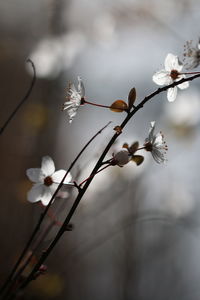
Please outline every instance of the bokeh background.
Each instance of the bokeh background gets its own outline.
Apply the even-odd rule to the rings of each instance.
[[[86,142],[102,127],[108,122],[113,122],[90,146],[72,172],[73,177],[82,180],[87,177],[98,157],[113,134],[113,127],[120,124],[125,115],[89,106],[81,107],[73,122],[69,125],[67,114],[61,111],[62,104],[65,100],[67,81],[77,82],[77,76],[81,76],[85,84],[87,100],[108,105],[117,99],[126,99],[130,89],[136,86],[138,102],[158,87],[151,81],[153,73],[162,68],[167,53],[177,54],[182,60],[184,43],[188,40],[198,41],[199,36],[200,4],[198,0],[114,0],[72,0],[7,0],[0,2],[0,117],[1,127],[30,86],[32,72],[26,62],[26,58],[31,58],[36,66],[37,80],[31,95],[4,132],[0,138],[1,162],[0,241],[0,281],[4,281],[28,238],[42,211],[40,205],[27,202],[26,195],[31,186],[26,176],[26,169],[40,166],[42,156],[49,155],[54,159],[57,169],[66,169]],[[119,149],[124,142],[144,141],[148,133],[150,121],[156,120],[157,131],[163,130],[169,148],[167,165],[157,165],[149,153],[145,153],[145,160],[142,166],[138,167],[131,163],[123,168],[111,168],[96,177],[87,192],[72,220],[74,230],[66,233],[47,261],[48,272],[33,282],[27,290],[24,299],[78,299],[133,300],[169,299],[196,300],[200,298],[200,221],[199,177],[200,119],[200,85],[198,80],[191,82],[189,90],[179,91],[176,103],[168,103],[166,94],[161,94],[145,105],[129,123],[110,153]],[[62,221],[76,194],[71,190],[67,199],[58,199],[54,206],[66,205],[59,217]],[[58,228],[55,227],[43,242],[39,250],[46,249]]]

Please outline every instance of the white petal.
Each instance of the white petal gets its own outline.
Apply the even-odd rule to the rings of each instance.
[[[175,88],[169,88],[167,92],[167,98],[169,102],[173,102],[176,98],[177,94],[177,87],[173,87]]]
[[[180,72],[181,71],[183,67],[181,63],[180,65],[179,62],[178,57],[170,53],[169,53],[166,58],[165,61],[165,70],[170,72],[172,70],[176,70]]]
[[[26,175],[28,176],[29,180],[30,180],[35,183],[39,183],[40,182],[42,183],[45,176],[44,175],[41,169],[39,168],[31,168],[27,170],[26,171]]]
[[[60,171],[56,171],[52,176],[53,182],[58,183],[60,183],[65,175],[66,173],[66,171],[64,170],[58,170]],[[66,184],[70,182],[72,178],[71,174],[69,172],[64,181],[65,185]]]
[[[81,97],[85,97],[85,89],[84,85],[80,76],[78,76],[78,90],[81,96]]]
[[[53,160],[50,158],[52,157],[46,156],[42,158],[42,164],[41,169],[45,176],[45,177],[47,176],[51,176],[55,171],[55,166]]]
[[[53,184],[51,187],[51,189],[48,187],[43,187],[45,188],[44,191],[43,195],[42,195],[41,199],[40,199],[43,205],[46,206],[48,205],[51,199],[53,194],[52,192],[52,188]]]
[[[34,203],[40,201],[42,199],[44,191],[44,185],[40,184],[35,184],[28,193],[27,196],[28,201],[32,203]]]
[[[161,134],[159,133],[157,133],[155,137],[154,145],[156,148],[160,147],[163,143],[163,138]]]
[[[55,183],[54,182],[51,186],[47,187],[46,188],[50,190],[51,194],[53,195],[57,188],[59,184]]]
[[[74,103],[71,101],[66,101],[65,103],[64,101],[63,108],[61,109],[65,110],[70,108],[74,106]]]
[[[172,81],[172,80],[170,76],[169,77],[169,72],[165,71],[166,70],[162,70],[157,72],[153,75],[153,78],[152,78],[155,83],[159,85],[167,85],[173,82]]]
[[[164,163],[166,160],[163,153],[160,151],[156,149],[153,151],[152,150],[152,155],[155,161],[160,164],[160,163]]]
[[[189,82],[184,82],[180,84],[177,86],[181,89],[185,89],[189,87]]]
[[[75,116],[76,116],[78,107],[73,107],[69,109],[68,108],[67,112],[69,116],[69,123],[71,123]]]
[[[154,136],[155,125],[155,121],[153,121],[150,123],[151,125],[149,132],[149,137],[147,138],[149,143],[150,141],[152,143]]]
[[[72,93],[77,93],[76,89],[73,83],[72,84],[70,81],[69,86],[67,90],[68,95],[71,96]]]

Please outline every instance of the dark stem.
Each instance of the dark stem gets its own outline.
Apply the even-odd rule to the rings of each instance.
[[[14,117],[17,112],[24,103],[28,98],[31,93],[35,83],[36,79],[36,72],[34,64],[31,60],[32,59],[27,59],[27,62],[31,64],[33,71],[33,77],[29,88],[26,94],[23,99],[22,99],[14,110],[8,118],[0,130],[0,136],[3,133],[7,126]]]
[[[22,265],[18,270],[15,275],[9,283],[7,291],[4,296],[5,298],[10,295],[9,294],[10,290],[12,290],[12,288],[17,286],[18,282],[17,281],[18,279],[26,268],[31,261],[35,254],[37,250],[40,246],[54,225],[55,223],[53,220],[47,227],[42,234],[40,239],[39,240],[33,248],[33,249],[30,254]]]
[[[33,241],[37,233],[38,232],[45,217],[55,197],[62,186],[64,182],[65,179],[79,158],[86,149],[95,138],[112,122],[110,121],[93,136],[86,144],[78,154],[74,160],[71,164],[62,180],[58,186],[51,199],[48,205],[46,206],[44,211],[41,215],[39,220],[34,229],[30,237],[21,254],[19,258],[13,268],[11,272],[5,282],[0,291],[0,295],[3,292],[8,285],[11,280],[26,253]]]
[[[140,147],[136,150],[138,151],[141,150],[146,149],[146,146],[142,146],[144,147]]]
[[[67,226],[68,225],[82,198],[93,179],[98,170],[102,165],[104,159],[111,147],[120,134],[115,133],[104,150],[95,166],[90,175],[90,178],[86,182],[83,187],[79,192],[77,197],[74,202],[62,226],[59,230],[54,239],[49,246],[45,252],[43,252],[38,262],[28,276],[24,281],[16,292],[16,293],[21,290],[25,288],[34,278],[35,273],[39,270],[40,267],[48,257],[65,231]],[[184,78],[177,82],[173,82],[172,84],[159,88],[154,92],[144,98],[126,117],[120,126],[123,129],[127,123],[139,109],[141,109],[144,105],[147,102],[155,96],[165,91],[170,88],[174,87],[184,82],[193,80],[196,78],[200,77],[200,74],[198,74],[188,78]],[[9,299],[14,299],[16,294],[14,292]]]
[[[92,102],[86,101],[84,98],[84,103],[91,105],[105,108],[109,108],[110,110],[110,106],[109,106],[98,104]]]
[[[95,104],[97,103],[90,102],[84,99],[83,102],[85,104],[87,104],[99,107],[111,109],[111,106],[104,105],[100,104]],[[114,109],[118,109],[122,110],[127,111],[127,107],[126,110],[124,107],[124,109],[120,107],[116,107],[118,106],[114,107]]]

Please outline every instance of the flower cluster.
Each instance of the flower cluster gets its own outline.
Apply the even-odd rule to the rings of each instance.
[[[156,163],[161,164],[167,161],[166,155],[168,148],[162,132],[155,133],[155,121],[151,121],[149,131],[145,140],[140,146],[138,140],[130,145],[124,143],[121,150],[113,154],[108,160],[103,161],[110,149],[116,140],[121,134],[125,126],[135,114],[148,101],[162,92],[167,91],[167,98],[171,103],[176,99],[178,88],[185,89],[190,86],[188,82],[200,76],[200,72],[187,73],[183,71],[183,65],[175,54],[170,53],[165,57],[164,68],[154,74],[152,79],[156,84],[166,86],[158,89],[146,97],[136,106],[136,90],[134,86],[130,91],[126,102],[120,99],[116,100],[109,106],[88,101],[85,96],[85,88],[81,77],[78,77],[77,89],[74,84],[70,83],[67,89],[67,93],[66,100],[63,105],[63,110],[66,110],[69,118],[69,123],[71,123],[76,115],[80,106],[86,104],[108,109],[114,112],[119,112],[127,114],[121,125],[117,125],[113,129],[115,133],[108,143],[97,162],[90,175],[79,184],[75,181],[71,182],[72,178],[71,174],[63,169],[56,171],[53,160],[48,155],[42,158],[41,168],[31,168],[26,171],[27,176],[33,184],[27,195],[28,201],[32,203],[41,202],[46,208],[42,214],[30,238],[14,268],[3,287],[9,298],[9,292],[15,297],[27,284],[41,275],[46,273],[47,267],[43,264],[63,234],[64,232],[73,230],[73,225],[69,223],[77,207],[94,177],[101,172],[112,166],[116,166],[123,167],[131,161],[138,166],[142,164],[145,156],[138,154],[139,151],[150,152]],[[67,210],[65,219],[63,223],[57,220],[57,216],[53,215],[51,204],[57,196],[64,198],[63,191],[60,191],[63,185],[77,188],[78,194],[71,207],[71,209]],[[57,225],[61,227],[52,240],[49,247],[45,251],[45,255],[42,254],[27,277],[23,276],[23,272],[30,263],[29,258],[35,254],[52,227],[52,225]],[[185,68],[196,68],[200,63],[200,40],[195,48],[190,41],[186,43],[184,57],[190,59],[189,63],[185,64]],[[87,147],[111,122],[109,122],[90,139],[79,153],[71,164],[69,169],[70,171]],[[42,231],[39,236],[38,232],[41,228],[41,224],[47,215],[54,221]],[[35,244],[29,257],[25,258],[34,241]],[[196,74],[186,79],[187,74]],[[188,114],[188,105],[183,108]],[[196,109],[195,113],[198,120],[198,110]],[[21,264],[23,268],[17,268]],[[38,234],[38,241],[35,239]],[[35,75],[32,84],[33,85],[35,79]],[[62,210],[57,210],[56,214]],[[12,281],[10,286],[10,277]]]
[[[154,133],[155,129],[155,121],[152,121],[150,127],[148,136],[145,140],[144,144],[140,147],[138,142],[134,142],[130,147],[126,142],[123,146],[123,149],[114,154],[112,158],[106,162],[103,163],[108,165],[99,170],[96,174],[108,166],[112,165],[113,166],[117,165],[121,167],[132,161],[139,165],[143,163],[144,157],[135,153],[141,150],[145,150],[151,153],[154,160],[159,164],[167,161],[165,156],[168,149],[162,132]],[[65,170],[60,170],[55,172],[55,167],[53,161],[48,155],[42,158],[42,164],[41,168],[29,169],[27,171],[27,175],[34,185],[28,194],[28,200],[31,202],[36,202],[41,201],[43,205],[48,205],[53,195],[59,184],[63,179],[66,172]],[[117,112],[127,112],[128,116],[138,108],[134,105],[136,98],[136,89],[132,88],[128,96],[128,104],[122,100],[117,100],[108,106],[86,101],[85,94],[85,88],[80,76],[79,75],[77,90],[74,85],[75,84],[70,83],[67,89],[67,94],[66,101],[63,105],[63,110],[67,111],[69,118],[69,122],[71,123],[76,114],[79,107],[84,104],[89,104],[101,107],[108,108],[112,111]],[[153,81],[159,85],[169,85],[181,81],[181,83],[167,88],[167,97],[170,102],[174,101],[177,95],[177,87],[181,89],[186,89],[189,85],[188,81],[183,80],[186,76],[187,73],[182,73],[183,65],[176,55],[170,53],[165,57],[164,68],[157,72],[153,76]],[[192,66],[195,67],[200,63],[200,41],[195,48],[191,46],[191,42],[186,42],[185,55],[192,59]],[[69,174],[64,181],[64,184],[71,185],[75,185],[74,183],[70,183],[71,179],[71,174]],[[122,133],[122,128],[116,125],[114,129],[118,135]]]
[[[80,106],[87,104],[108,109],[113,112],[127,114],[120,126],[119,124],[113,128],[115,132],[100,156],[88,177],[78,184],[76,181],[72,181],[72,177],[69,172],[86,149],[94,140],[111,122],[102,128],[89,140],[78,154],[71,164],[68,171],[62,169],[56,171],[54,163],[51,157],[47,156],[42,157],[41,168],[31,168],[26,171],[26,175],[33,184],[27,195],[28,201],[32,203],[40,202],[46,207],[40,217],[29,239],[10,274],[1,289],[2,299],[13,299],[17,297],[31,281],[37,279],[37,277],[46,273],[47,267],[44,262],[52,251],[59,240],[66,231],[72,231],[74,227],[70,222],[81,200],[88,188],[93,178],[98,174],[113,166],[123,167],[132,161],[138,166],[142,164],[144,160],[144,156],[137,153],[141,151],[147,155],[145,151],[150,152],[156,163],[161,164],[167,161],[166,155],[168,148],[163,135],[161,131],[155,133],[155,121],[150,122],[150,128],[146,138],[140,146],[138,141],[133,142],[130,146],[125,142],[119,152],[113,153],[109,160],[104,160],[106,156],[117,139],[123,132],[123,130],[127,124],[144,105],[146,103],[155,96],[167,90],[167,98],[172,103],[176,98],[178,89],[185,89],[189,87],[189,82],[198,77],[200,78],[200,72],[183,72],[183,66],[187,69],[195,68],[200,65],[200,39],[195,47],[192,45],[192,41],[187,42],[184,49],[184,65],[179,61],[178,56],[171,53],[167,54],[164,63],[164,68],[154,74],[152,78],[155,83],[165,87],[157,89],[149,95],[144,97],[142,101],[135,105],[137,98],[135,86],[130,91],[126,101],[119,99],[115,100],[111,105],[105,105],[92,102],[85,97],[85,88],[82,80],[79,75],[77,88],[73,83],[68,84],[66,100],[63,105],[63,110],[66,110],[70,123],[72,122]],[[175,120],[174,124],[178,128],[179,124],[184,125],[187,130],[193,128],[199,121],[200,110],[199,103],[199,96],[193,104],[192,99],[188,99],[187,92],[182,102],[177,101],[172,116]],[[55,211],[56,215],[54,215],[51,205],[56,197],[65,198],[69,195],[68,190],[69,187],[76,188],[77,196],[72,202],[71,208],[65,210],[62,205]],[[26,95],[19,104],[0,130],[0,134],[2,133],[19,108],[29,96],[35,81],[36,76],[34,64],[30,61],[33,68],[34,74],[29,90]],[[51,241],[48,247],[42,251],[41,247],[50,231],[54,225],[59,226],[60,230],[54,232],[54,237],[51,236]],[[42,223],[48,215],[52,222],[46,226]],[[62,209],[64,219],[61,223],[57,218]],[[61,190],[63,185],[67,187],[67,191]],[[27,276],[26,269],[31,269]],[[185,75],[195,75],[188,78]]]

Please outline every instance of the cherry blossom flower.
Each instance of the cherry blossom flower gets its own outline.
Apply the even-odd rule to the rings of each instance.
[[[186,63],[184,65],[186,69],[193,69],[199,66],[200,64],[200,39],[197,44],[194,46],[192,45],[192,41],[187,41],[185,45],[184,46],[184,54],[183,54],[185,58],[184,60],[187,59]]]
[[[70,124],[77,113],[77,111],[80,105],[84,104],[85,90],[84,85],[82,81],[81,77],[78,77],[78,86],[77,91],[74,85],[75,84],[69,83],[67,90],[67,98],[66,96],[67,101],[63,103],[63,110],[67,110],[67,112],[69,116],[69,122]]]
[[[43,156],[42,161],[41,168],[33,168],[26,170],[26,174],[28,177],[34,184],[30,191],[28,193],[27,197],[29,202],[34,203],[40,201],[41,201],[44,206],[48,205],[48,204],[62,179],[66,173],[66,171],[61,169],[61,170],[55,172],[55,166],[53,160],[48,156]],[[63,183],[71,186],[74,183],[70,183],[71,179],[72,178],[70,172],[66,177]]]
[[[157,72],[153,75],[153,80],[156,84],[161,85],[168,85],[181,80],[181,79],[185,78],[185,74],[179,73],[182,71],[183,65],[179,62],[178,57],[170,53],[166,57],[165,61],[164,66],[165,64],[165,69],[163,69]],[[172,102],[176,99],[177,93],[177,86],[176,86],[167,90],[167,95],[168,101]],[[178,86],[181,89],[186,89],[189,85],[188,81],[180,84]]]
[[[164,137],[162,133],[163,132],[160,132],[156,134],[154,134],[155,126],[155,122],[154,120],[151,124],[149,132],[149,136],[145,139],[144,148],[147,150],[145,151],[150,151],[155,161],[160,164],[166,162],[167,159],[165,157],[166,152],[168,149],[168,148],[165,141],[164,142]]]

